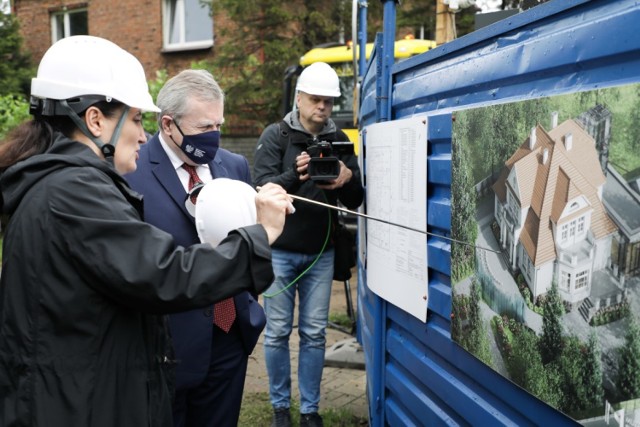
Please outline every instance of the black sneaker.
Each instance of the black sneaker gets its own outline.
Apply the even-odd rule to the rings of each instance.
[[[289,408],[278,408],[274,410],[271,427],[291,427],[291,421]]]
[[[300,427],[323,427],[323,423],[322,418],[317,412],[306,414],[300,414]]]

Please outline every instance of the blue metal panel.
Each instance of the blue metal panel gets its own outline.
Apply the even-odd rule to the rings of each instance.
[[[426,324],[379,298],[366,287],[366,277],[359,275],[359,320],[367,363],[368,395],[372,404],[370,415],[372,426],[445,425],[551,425],[555,426],[576,425],[574,421],[534,397],[494,371],[452,341],[450,335],[451,296],[450,273],[450,243],[441,236],[450,236],[451,115],[457,110],[631,83],[640,81],[640,41],[636,29],[640,16],[640,2],[632,0],[553,0],[420,55],[393,65],[389,74],[385,74],[383,58],[371,60],[364,76],[361,94],[360,125],[365,126],[387,119],[396,120],[423,113],[429,116],[428,146],[427,209],[429,288],[428,314]],[[384,86],[388,78],[390,86],[390,112],[380,111]],[[384,56],[383,37],[378,37],[375,52]],[[385,21],[389,5],[395,2],[385,0]],[[385,33],[393,31],[385,25]]]

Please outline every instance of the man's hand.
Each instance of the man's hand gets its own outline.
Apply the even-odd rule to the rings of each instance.
[[[259,189],[255,199],[257,223],[262,224],[268,236],[269,244],[272,244],[281,234],[284,226],[286,214],[292,212],[293,207],[292,200],[281,186],[273,183],[267,183]]]
[[[340,171],[339,176],[335,179],[330,181],[326,184],[318,185],[318,187],[327,190],[331,190],[343,187],[346,183],[350,181],[354,173],[341,161],[339,161],[340,165]]]
[[[295,161],[294,168],[298,174],[300,181],[305,181],[309,179],[308,169],[308,165],[311,158],[308,153],[303,151],[300,155],[297,156]]]

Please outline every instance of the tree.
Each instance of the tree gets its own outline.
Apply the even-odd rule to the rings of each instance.
[[[22,51],[22,38],[19,32],[19,22],[13,15],[0,13],[0,95],[15,95],[20,96],[26,99],[29,94],[31,77],[35,74],[31,62],[30,55]]]
[[[640,397],[640,328],[636,319],[631,315],[629,328],[625,337],[625,344],[619,350],[619,356],[617,385],[620,400],[628,400]]]
[[[635,89],[636,96],[634,97],[634,101],[630,110],[630,115],[631,123],[637,124],[640,119],[640,87],[636,86]],[[640,130],[638,126],[634,125],[629,127],[630,139],[630,149],[637,150],[640,146]]]
[[[237,132],[260,133],[264,126],[282,118],[284,72],[291,65],[297,66],[301,55],[313,47],[321,44],[343,42],[351,39],[351,0],[334,0],[326,2],[315,2],[296,0],[284,3],[278,0],[222,0],[214,2],[201,0],[205,4],[211,6],[214,20],[224,20],[231,24],[217,31],[213,58],[193,65],[211,71],[227,94],[225,105],[227,124]],[[397,27],[402,29],[413,28],[415,34],[421,26],[425,27],[425,36],[435,32],[435,13],[433,0],[417,0],[397,7]],[[381,2],[369,2],[367,9],[367,39],[370,43],[382,26],[383,11]]]
[[[451,248],[452,281],[457,282],[473,270],[475,259],[475,250],[473,246],[477,237],[476,210],[476,196],[467,146],[470,142],[468,136],[468,127],[462,123],[455,127],[460,132],[452,137],[452,198],[451,202],[452,206],[451,224],[452,238],[469,244],[465,245],[453,242]],[[460,120],[464,122],[466,115],[461,113]]]
[[[584,358],[584,368],[582,373],[583,377],[583,382],[585,407],[594,407],[602,405],[604,396],[603,383],[603,372],[601,358],[601,351],[598,339],[594,329],[590,333],[588,343],[586,349],[586,354]]]
[[[561,353],[552,364],[557,366],[561,381],[560,386],[562,394],[561,404],[560,408],[569,413],[574,413],[585,408],[585,390],[583,386],[583,374],[585,367],[584,362],[583,345],[577,337],[571,335],[566,341]]]
[[[561,317],[564,313],[564,307],[558,291],[558,287],[556,281],[554,280],[545,300],[543,306],[544,311],[543,320],[543,332],[539,342],[541,356],[542,360],[545,365],[555,360],[560,357],[563,345]]]
[[[469,302],[469,312],[467,336],[464,339],[466,349],[487,365],[492,366],[491,354],[490,352],[487,331],[482,319],[480,304],[482,300],[481,293],[481,287],[477,280],[474,278],[471,283]]]
[[[259,133],[266,124],[282,119],[282,83],[285,69],[291,65],[297,65],[301,54],[318,44],[339,41],[350,27],[350,11],[345,0],[336,0],[329,2],[307,2],[296,0],[286,3],[276,0],[221,0],[213,3],[214,16],[232,23],[218,33],[215,54],[212,60],[199,62],[196,67],[209,69],[227,93],[225,105],[227,114],[238,118],[233,128],[244,127],[248,133]]]
[[[559,387],[560,379],[554,365],[544,366],[538,349],[537,338],[535,334],[525,327],[521,327],[516,335],[514,333],[513,353],[513,357],[510,364],[513,380],[532,394],[554,407],[558,407],[562,398],[562,394]]]
[[[413,35],[417,38],[424,34],[424,39],[435,40],[436,12],[436,1],[432,0],[420,1],[402,2],[397,9],[397,16],[396,20],[398,29],[405,28],[411,28],[415,31]],[[407,34],[398,34],[399,38]],[[371,4],[380,2],[370,2]]]

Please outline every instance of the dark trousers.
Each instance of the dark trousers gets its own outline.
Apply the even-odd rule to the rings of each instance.
[[[237,427],[247,367],[248,358],[239,335],[238,327],[234,324],[227,334],[217,327],[213,327],[212,348],[209,371],[204,381],[195,387],[189,389],[177,390],[173,409],[174,427]]]

